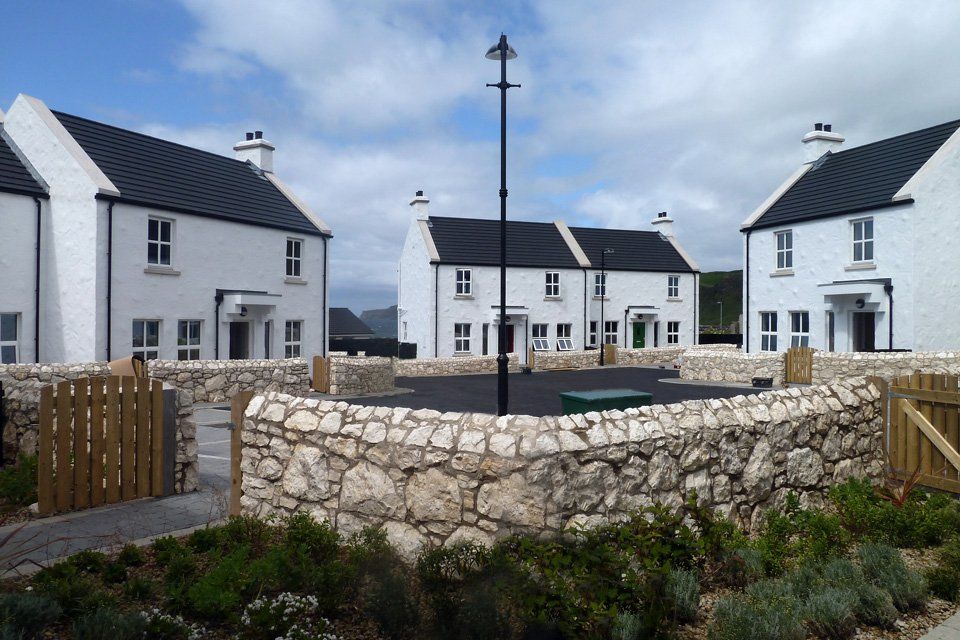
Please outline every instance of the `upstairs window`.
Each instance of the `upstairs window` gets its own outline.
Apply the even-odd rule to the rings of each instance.
[[[677,275],[668,275],[668,286],[667,297],[673,299],[679,299],[679,285],[680,277]]]
[[[867,218],[866,219],[856,220],[852,222],[853,241],[853,262],[869,262],[874,260],[874,239],[873,218]]]
[[[148,264],[159,266],[171,266],[172,241],[172,231],[173,221],[165,219],[150,217],[148,220]]]
[[[0,316],[0,364],[15,364],[19,362],[19,315],[15,313],[2,313]]]
[[[595,284],[594,297],[602,298],[606,296],[606,273],[595,273]]]
[[[560,297],[560,272],[552,272],[548,271],[545,275],[545,297],[552,298],[556,298]]]
[[[546,351],[550,350],[550,342],[548,338],[548,324],[532,324],[532,343],[534,351]]]
[[[769,351],[773,352],[777,351],[777,316],[776,312],[760,312],[761,324],[761,351]]]
[[[800,312],[791,312],[791,347],[809,347],[809,312],[802,311]]]
[[[472,296],[472,274],[471,269],[458,268],[456,271],[456,296]]]
[[[571,338],[572,330],[572,325],[568,323],[557,324],[557,349],[560,351],[569,351],[573,350],[573,343]]]
[[[302,349],[302,337],[303,321],[299,320],[289,320],[285,322],[284,349],[284,358],[297,358],[301,357]]]
[[[138,355],[145,360],[159,359],[159,333],[160,320],[133,320],[132,351],[133,355]]]
[[[288,238],[286,242],[286,276],[292,278],[302,278],[302,273],[301,266],[303,242],[301,239]]]
[[[604,326],[604,344],[618,344],[618,321],[605,321]]]
[[[792,230],[776,232],[777,252],[776,251],[777,263],[776,269],[780,270],[789,269],[793,269],[793,262],[792,257],[793,253]]]
[[[461,354],[466,353],[470,353],[471,349],[470,345],[471,329],[471,325],[467,323],[455,323],[455,352]]]
[[[679,344],[680,325],[680,321],[667,321],[667,345],[675,345]]]
[[[201,331],[201,320],[179,320],[178,325],[178,360],[200,360]]]

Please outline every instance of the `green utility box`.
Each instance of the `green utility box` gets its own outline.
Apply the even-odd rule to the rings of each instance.
[[[581,414],[593,411],[618,410],[652,405],[652,393],[626,389],[613,389],[611,390],[577,391],[563,392],[559,394],[561,399],[563,415]]]

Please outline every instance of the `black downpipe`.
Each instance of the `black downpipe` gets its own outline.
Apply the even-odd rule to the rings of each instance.
[[[435,267],[435,310],[434,314],[435,320],[435,339],[434,358],[438,357],[438,342],[439,338],[438,333],[439,322],[438,311],[438,302],[439,298],[438,287],[439,263]],[[501,317],[501,324],[505,320]]]
[[[36,364],[40,362],[40,310],[41,288],[41,229],[42,211],[41,200],[37,197],[33,197],[36,207],[36,245],[35,268],[35,297],[34,301],[35,309],[34,324],[35,360]]]
[[[222,303],[224,296],[222,291],[218,289],[215,294],[215,317],[214,321],[215,333],[215,360],[219,360],[219,336],[220,332],[219,313],[219,309]]]
[[[113,211],[114,201],[109,201],[107,205],[108,221],[107,273],[107,289],[106,300],[107,304],[106,317],[106,357],[107,361],[111,361],[112,327],[112,253],[113,221]]]
[[[326,357],[329,342],[328,327],[328,288],[329,276],[328,237],[323,235],[324,260],[323,295],[323,334],[324,338],[323,349],[323,356]]]
[[[624,310],[623,333],[623,346],[626,350],[627,346],[627,326],[628,318],[629,306]]]
[[[744,293],[744,319],[743,342],[744,353],[749,353],[750,309],[750,293],[749,284],[750,262],[750,247],[749,243],[751,230],[746,230],[745,265],[745,270],[744,274],[745,278]]]
[[[893,325],[893,320],[894,302],[892,293],[893,291],[893,286],[891,281],[884,284],[884,290],[888,297],[889,302],[888,325],[888,349],[892,350],[894,348],[893,343],[894,332]]]
[[[584,281],[583,297],[584,319],[584,349],[586,349],[589,338],[589,326],[587,297],[588,293],[588,282],[587,271],[584,267],[583,271]]]

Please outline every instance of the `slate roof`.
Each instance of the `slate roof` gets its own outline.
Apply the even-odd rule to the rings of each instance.
[[[0,191],[26,195],[46,197],[47,195],[43,188],[33,177],[4,139],[0,136]]]
[[[54,115],[121,193],[118,201],[315,235],[324,235],[282,192],[248,163],[76,116],[54,111]]]
[[[500,222],[495,219],[483,219],[429,216],[431,234],[442,263],[484,266],[499,266]],[[579,268],[579,264],[554,224],[535,222],[507,221],[507,265],[514,267],[559,267]]]
[[[607,269],[618,270],[669,272],[693,272],[691,267],[667,238],[655,231],[619,230],[578,227],[571,227],[570,230],[595,269],[600,268],[602,251],[606,248],[613,249],[613,253],[607,254],[604,261]]]
[[[827,154],[819,160],[758,219],[749,228],[767,227],[845,214],[899,204],[891,200],[899,190],[946,141],[960,126],[960,119],[865,145]]]
[[[339,308],[332,307],[329,309],[330,337],[344,336],[367,335],[373,336],[375,332],[358,317],[349,308]]]

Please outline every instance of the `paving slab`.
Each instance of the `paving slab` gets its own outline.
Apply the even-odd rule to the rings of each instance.
[[[920,638],[919,640],[956,640],[960,639],[960,610],[952,616]]]

